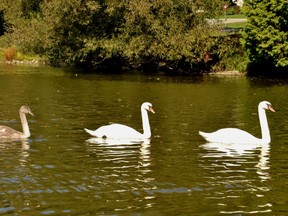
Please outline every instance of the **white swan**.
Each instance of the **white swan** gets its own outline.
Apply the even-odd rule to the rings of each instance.
[[[148,115],[148,111],[152,112],[153,114],[155,113],[152,107],[152,103],[146,102],[141,105],[141,110],[143,129],[143,134],[128,126],[120,124],[114,124],[103,126],[95,130],[96,131],[90,130],[85,128],[84,130],[91,135],[97,137],[102,138],[123,139],[147,139],[151,137],[151,132]]]
[[[275,111],[272,107],[271,103],[267,101],[263,101],[259,103],[258,108],[258,112],[260,123],[262,135],[262,138],[257,138],[245,131],[235,128],[227,128],[221,129],[211,133],[207,133],[200,131],[199,132],[200,135],[209,142],[222,143],[237,143],[262,144],[266,144],[270,143],[271,139],[265,110],[269,110],[273,112],[275,112]]]
[[[23,132],[20,132],[13,129],[9,127],[5,126],[0,126],[0,139],[16,139],[27,138],[31,136],[27,120],[25,114],[29,114],[33,116],[35,116],[34,115],[28,106],[24,105],[20,107],[19,113],[22,125]]]

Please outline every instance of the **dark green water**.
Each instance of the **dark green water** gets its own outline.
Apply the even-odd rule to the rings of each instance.
[[[0,142],[0,214],[7,215],[169,215],[288,215],[288,185],[287,181],[288,155],[288,117],[288,82],[276,80],[254,79],[243,77],[217,77],[171,78],[159,76],[121,75],[91,75],[47,67],[30,67],[7,65],[0,65],[0,123],[21,130],[18,112],[21,105],[28,104],[36,116],[27,116],[32,135],[27,141]],[[140,105],[145,101],[152,102],[156,115],[149,115],[152,131],[151,142],[133,144],[125,143],[118,145],[99,144],[89,141],[90,136],[84,132],[83,128],[95,129],[110,122],[124,123],[141,131]],[[276,111],[267,113],[272,139],[271,144],[263,146],[239,145],[208,145],[198,134],[199,130],[212,131],[225,127],[238,127],[260,137],[260,129],[257,113],[257,104],[263,100],[269,100]]]

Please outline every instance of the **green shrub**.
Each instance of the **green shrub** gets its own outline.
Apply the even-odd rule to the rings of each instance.
[[[256,73],[255,69],[258,68],[258,73],[265,73],[276,74],[285,72],[288,67],[288,4],[287,0],[264,0],[262,1],[245,1],[245,9],[248,18],[248,22],[244,30],[243,37],[243,44],[247,52],[250,64],[250,73]]]

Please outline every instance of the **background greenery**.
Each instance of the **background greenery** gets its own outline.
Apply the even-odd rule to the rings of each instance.
[[[260,1],[247,1],[245,5],[245,12],[248,18],[248,22],[245,28],[242,41],[247,52],[249,60],[248,71],[250,74],[275,75],[287,76],[288,64],[288,0],[262,0]]]
[[[0,5],[0,17],[5,24],[6,33],[0,42],[26,55],[37,55],[48,60],[51,65],[67,65],[85,67],[113,69],[113,71],[133,68],[150,71],[162,70],[172,74],[185,73],[189,74],[223,70],[235,70],[245,71],[248,59],[245,51],[239,41],[241,34],[222,33],[223,24],[216,22],[212,25],[207,20],[223,15],[223,0],[196,0],[192,1],[182,0],[131,0],[127,1],[109,0],[16,0],[12,2],[8,0],[1,0]],[[250,64],[255,56],[255,52],[249,49],[249,44],[255,43],[249,41],[251,33],[246,30],[243,40],[244,48],[248,50]],[[236,8],[229,8],[228,14],[235,14]],[[253,14],[250,9],[246,10],[249,16]],[[258,7],[258,3],[251,7]],[[265,10],[270,9],[266,6]]]

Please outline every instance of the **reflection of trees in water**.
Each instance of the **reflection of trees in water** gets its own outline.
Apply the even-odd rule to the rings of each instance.
[[[270,188],[267,184],[270,178],[269,168],[270,170],[270,145],[229,144],[215,143],[208,143],[201,145],[206,152],[201,155],[202,159],[202,167],[205,171],[206,175],[207,183],[212,188],[211,199],[217,200],[219,206],[223,206],[224,211],[221,212],[223,213],[259,212],[258,213],[271,211],[272,205],[267,198],[267,194],[270,190]],[[240,205],[246,200],[248,196],[250,201],[250,205]],[[245,193],[247,197],[242,197]],[[238,206],[234,204],[238,202]]]

